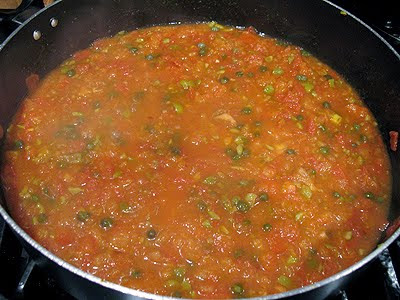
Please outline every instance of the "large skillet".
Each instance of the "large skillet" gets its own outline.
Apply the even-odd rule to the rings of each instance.
[[[30,18],[0,46],[0,125],[6,128],[26,93],[25,79],[32,73],[38,74],[42,77],[77,50],[87,47],[92,41],[101,37],[110,36],[122,30],[130,30],[155,24],[166,24],[182,22],[194,22],[214,20],[224,24],[243,26],[253,26],[258,30],[274,37],[287,40],[303,47],[331,66],[344,76],[360,94],[376,118],[385,142],[388,145],[388,130],[400,130],[400,56],[372,29],[355,17],[329,2],[321,0],[139,0],[65,0],[61,0]],[[160,299],[165,298],[119,286],[115,284],[103,281],[68,264],[45,249],[29,237],[13,220],[7,212],[3,196],[0,200],[0,213],[36,261],[38,265],[44,267],[58,279],[59,283],[77,298],[114,298],[129,299],[141,297]],[[305,298],[323,298],[335,292],[365,268],[387,247],[400,235],[400,230],[396,230],[381,246],[359,262],[344,271],[312,285],[287,292],[264,297],[264,299],[279,299],[288,297]],[[400,155],[388,150],[392,167],[393,197],[389,216],[392,223],[400,214]]]

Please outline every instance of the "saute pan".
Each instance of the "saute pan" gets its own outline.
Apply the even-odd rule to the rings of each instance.
[[[385,143],[389,145],[389,130],[400,130],[400,57],[388,43],[366,24],[330,2],[321,0],[139,0],[60,0],[26,20],[0,47],[0,125],[6,129],[21,101],[27,93],[25,79],[33,73],[42,77],[79,49],[87,48],[95,39],[112,35],[122,30],[129,30],[158,24],[187,23],[212,21],[235,26],[253,26],[260,32],[301,46],[338,71],[356,89],[376,118]],[[158,299],[167,298],[130,289],[108,282],[103,281],[74,267],[52,254],[28,236],[14,221],[8,213],[3,195],[0,199],[0,214],[10,226],[39,266],[45,268],[74,296],[80,299],[104,299],[108,298],[131,299],[145,298]],[[267,296],[261,299],[306,298],[324,298],[334,293],[370,265],[372,261],[400,235],[400,229],[395,228],[396,220],[400,215],[400,155],[388,148],[393,182],[392,201],[389,216],[391,230],[383,234],[381,245],[361,261],[335,275],[314,284],[283,293]]]

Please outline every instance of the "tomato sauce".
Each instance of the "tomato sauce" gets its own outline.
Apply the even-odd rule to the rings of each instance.
[[[129,32],[119,32],[116,36],[95,41],[91,47],[78,52],[45,77],[24,101],[7,132],[2,173],[10,211],[18,223],[39,243],[66,261],[105,280],[152,293],[179,297],[208,298],[250,297],[282,292],[321,280],[355,263],[372,251],[386,227],[391,185],[388,157],[374,118],[353,89],[332,69],[301,48],[256,34],[253,29],[237,29],[211,23],[206,24],[153,27]]]

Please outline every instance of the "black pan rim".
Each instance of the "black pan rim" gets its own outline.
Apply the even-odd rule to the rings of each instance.
[[[32,238],[15,222],[2,205],[0,205],[0,214],[6,222],[16,234],[20,236],[31,246],[42,254],[49,260],[57,265],[82,278],[106,288],[131,296],[136,297],[159,300],[164,299],[170,299],[174,297],[157,295],[129,288],[107,281],[103,280],[72,265],[63,260],[42,246]],[[327,278],[309,285],[295,289],[280,293],[257,297],[247,299],[260,299],[271,300],[287,298],[297,295],[312,291],[329,284],[349,275],[354,272],[360,269],[374,259],[380,254],[400,236],[400,228],[398,228],[390,237],[365,257],[356,263],[345,269]],[[400,60],[400,54],[377,32],[373,28],[357,17],[341,7],[327,0],[322,1],[340,11],[345,13],[346,17],[350,17],[367,29],[377,38]],[[33,15],[17,28],[0,46],[0,56],[2,50],[7,46],[18,33],[21,30],[42,13],[63,2],[63,0],[57,0],[52,4],[44,8]]]

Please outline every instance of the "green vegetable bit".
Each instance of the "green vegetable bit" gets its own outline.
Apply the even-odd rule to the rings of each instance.
[[[326,101],[322,103],[322,106],[325,108],[330,109],[331,108],[331,104],[328,102]]]
[[[207,204],[203,201],[200,200],[197,204],[198,209],[201,211],[206,211],[207,209]]]
[[[366,192],[365,194],[364,192],[364,197],[368,199],[374,200],[375,199],[375,195],[371,192]]]
[[[278,279],[278,283],[287,288],[289,288],[291,285],[291,279],[288,277],[284,275],[281,275]]]
[[[296,76],[296,79],[299,81],[303,81],[304,82],[308,80],[307,76],[305,75],[300,74]]]
[[[243,295],[245,291],[242,284],[241,283],[237,283],[233,285],[232,284],[231,289],[232,293],[236,296],[243,296]]]
[[[325,155],[329,154],[330,150],[331,149],[327,146],[321,146],[319,150],[321,154]]]
[[[156,238],[157,234],[157,232],[153,229],[151,229],[146,232],[147,239],[152,240],[154,240]]]
[[[142,271],[138,270],[133,270],[130,272],[130,276],[133,278],[137,279],[141,278],[143,274],[142,275]]]
[[[359,131],[361,128],[362,127],[358,124],[354,124],[353,126],[354,130]]]
[[[182,280],[184,277],[185,273],[185,269],[181,267],[177,267],[179,268],[175,268],[173,271],[174,274],[177,278]]]
[[[179,114],[183,113],[184,109],[183,105],[181,103],[175,102],[177,103],[173,103],[173,105],[175,112]]]
[[[21,140],[16,140],[14,143],[14,149],[16,150],[20,150],[24,148],[24,142]]]
[[[183,295],[182,294],[180,291],[175,291],[170,295],[173,297],[178,298],[182,298]],[[214,26],[212,29],[213,31]]]
[[[42,213],[38,215],[37,218],[38,223],[43,224],[47,222],[48,218],[46,214]]]
[[[264,223],[262,227],[263,231],[268,232],[272,230],[272,225],[268,223],[265,224]]]
[[[239,201],[236,201],[235,205],[238,211],[242,212],[246,213],[245,212],[249,211],[250,207],[249,203],[246,203],[248,202],[241,200],[237,200]]]
[[[301,193],[305,198],[310,199],[312,196],[312,192],[311,188],[307,185],[303,185],[301,188]]]
[[[253,193],[248,193],[247,195],[246,193],[245,199],[248,203],[253,204],[254,204],[257,198],[257,195]]]
[[[368,140],[367,136],[362,134],[361,136],[360,134],[360,140],[362,143],[366,143]]]
[[[225,77],[220,78],[220,80],[219,80],[221,84],[225,84],[229,82],[230,81],[229,78],[224,76]]]
[[[155,55],[151,54],[147,54],[146,56],[145,54],[145,59],[151,61],[149,60],[153,60],[155,57]]]
[[[238,77],[242,77],[244,74],[244,72],[242,71],[238,71],[234,74]]]
[[[301,55],[307,57],[311,56],[311,52],[310,54],[309,52],[305,50],[301,50]]]
[[[139,49],[135,47],[130,47],[129,50],[131,53],[136,54],[137,53]]]
[[[213,176],[210,176],[206,178],[203,180],[203,184],[204,183],[208,185],[213,185],[217,183],[217,177]]]
[[[265,193],[262,193],[260,194],[258,199],[261,201],[266,202],[264,201],[268,201],[269,197],[267,193],[263,192]]]
[[[244,114],[248,115],[252,113],[252,108],[250,107],[244,107],[241,111],[242,114]]]
[[[287,149],[286,152],[288,155],[295,155],[296,153],[297,152],[293,149]]]
[[[259,71],[263,73],[267,71],[269,69],[265,66],[260,66],[259,69]]]
[[[285,72],[279,67],[277,68],[272,71],[272,74],[277,75],[281,75]]]
[[[303,121],[304,119],[305,118],[301,115],[297,115],[296,118],[298,121]]]
[[[77,214],[76,219],[82,222],[88,221],[87,220],[90,218],[91,214],[89,212],[85,211],[79,211]]]
[[[190,87],[194,87],[195,85],[195,83],[193,81],[189,80],[181,80],[180,83],[181,86],[186,90],[190,88]]]
[[[66,74],[68,77],[72,77],[76,75],[76,71],[73,69],[71,69],[67,71]]]
[[[265,94],[269,95],[273,94],[275,90],[273,86],[272,85],[269,85],[265,86],[263,91],[264,91]]]
[[[333,191],[333,196],[336,198],[340,198],[341,197],[340,193],[339,193],[335,191],[334,193]]]
[[[302,83],[302,84],[306,92],[310,92],[314,89],[314,85],[312,83],[308,82],[306,82]]]
[[[108,229],[112,227],[113,225],[113,220],[111,218],[107,217],[105,218],[103,218],[100,222],[100,226],[104,229]]]
[[[244,250],[242,249],[236,249],[233,253],[234,258],[236,258],[236,259],[244,255]]]

